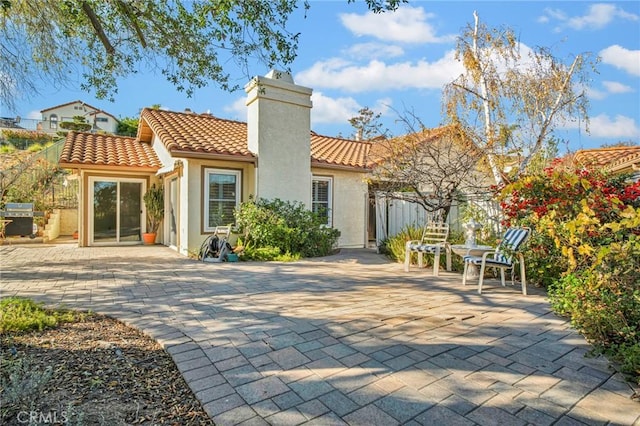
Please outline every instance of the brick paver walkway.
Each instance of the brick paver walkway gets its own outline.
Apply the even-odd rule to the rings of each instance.
[[[116,317],[156,338],[168,351],[208,413],[218,425],[368,425],[513,425],[640,424],[640,403],[631,400],[632,389],[610,370],[605,359],[583,357],[590,349],[583,338],[552,313],[543,293],[534,289],[524,298],[517,288],[488,285],[484,294],[478,295],[474,286],[462,287],[460,274],[444,272],[436,279],[426,270],[403,273],[401,264],[393,264],[368,250],[347,250],[336,256],[293,263],[245,263],[205,264],[184,258],[165,247],[78,248],[70,244],[43,246],[0,246],[2,296],[20,294],[45,302],[93,310]]]

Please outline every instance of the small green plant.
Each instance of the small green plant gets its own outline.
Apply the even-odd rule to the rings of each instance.
[[[146,192],[143,198],[146,207],[147,227],[147,233],[157,233],[160,225],[164,217],[164,190],[162,185],[156,186],[154,183]]]
[[[45,148],[39,143],[35,143],[28,146],[27,151],[32,152],[38,152],[43,150]]]
[[[0,318],[0,334],[11,332],[18,333],[26,332],[34,330],[41,330],[54,327],[63,322],[71,322],[79,320],[83,314],[65,310],[52,310],[44,308],[42,304],[36,302],[30,299],[15,297],[11,297],[0,300],[0,310],[3,314]]]
[[[28,359],[24,358],[12,358],[6,359],[3,357],[0,361],[0,382],[2,405],[0,412],[0,420],[7,421],[15,417],[21,411],[32,411],[37,408],[37,404],[43,390],[51,378],[53,373],[53,367],[48,367],[43,371],[33,369]]]
[[[288,252],[282,254],[280,248],[271,246],[256,248],[249,246],[242,252],[242,260],[267,261],[276,261],[287,262],[299,260],[301,257],[298,253],[296,256]]]
[[[17,149],[11,144],[4,144],[0,146],[0,154],[9,154],[15,152]]]

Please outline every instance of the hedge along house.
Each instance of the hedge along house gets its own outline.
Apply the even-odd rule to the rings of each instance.
[[[327,224],[341,231],[339,247],[365,247],[367,240],[367,160],[370,143],[316,135],[310,129],[311,89],[296,85],[289,74],[272,71],[266,76],[255,78],[246,85],[248,116],[247,123],[217,118],[211,115],[144,109],[141,113],[137,137],[133,138],[80,133],[69,133],[60,160],[61,166],[72,170],[80,181],[78,224],[80,246],[107,244],[138,244],[146,226],[142,196],[151,183],[163,183],[165,192],[165,219],[157,241],[186,255],[198,250],[203,240],[218,226],[234,223],[233,209],[251,197],[299,202],[316,211],[325,211]]]

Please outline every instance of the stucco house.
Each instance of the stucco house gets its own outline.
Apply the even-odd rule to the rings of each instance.
[[[55,134],[59,131],[64,129],[60,128],[60,122],[72,122],[74,116],[81,116],[85,118],[86,122],[92,125],[92,132],[97,132],[116,133],[118,121],[116,117],[107,112],[92,106],[80,100],[73,101],[41,110],[42,117],[42,121],[38,126],[38,130],[46,133]]]
[[[311,89],[297,85],[288,73],[272,71],[264,77],[256,77],[246,85],[247,122],[232,121],[204,114],[145,109],[141,112],[138,132],[136,138],[73,132],[68,134],[60,159],[60,166],[70,169],[79,182],[78,230],[80,247],[107,244],[138,244],[145,229],[145,213],[142,197],[149,185],[162,183],[165,191],[165,218],[158,241],[185,255],[197,250],[205,238],[217,226],[233,223],[233,209],[251,197],[302,202],[311,209],[327,211],[327,224],[341,231],[339,247],[365,247],[367,240],[368,189],[365,177],[368,173],[367,159],[371,143],[323,136],[310,131]]]

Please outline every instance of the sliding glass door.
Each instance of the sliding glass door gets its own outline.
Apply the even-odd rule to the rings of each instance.
[[[140,243],[144,223],[143,220],[142,197],[145,181],[141,179],[118,179],[90,178],[90,196],[93,201],[90,206],[91,210],[90,217],[90,244],[113,243]]]

